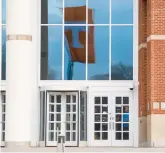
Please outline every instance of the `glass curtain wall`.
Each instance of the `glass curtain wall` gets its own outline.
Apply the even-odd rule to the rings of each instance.
[[[1,66],[2,70],[1,75],[2,80],[6,80],[6,0],[2,0],[2,10],[1,8],[2,12],[2,16],[1,27],[2,30],[1,33],[2,31],[1,38],[2,36],[1,43],[2,58],[1,63],[2,61]]]
[[[92,0],[41,0],[41,71],[41,80],[133,80],[133,30],[134,26],[133,21],[133,0],[104,0],[100,1]]]

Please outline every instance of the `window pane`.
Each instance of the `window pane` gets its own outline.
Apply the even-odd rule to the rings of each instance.
[[[62,26],[42,26],[41,29],[41,79],[44,80],[61,80],[62,78]]]
[[[2,24],[6,24],[6,0],[2,0]]]
[[[65,24],[86,24],[86,0],[64,0],[65,12]]]
[[[110,11],[109,6],[110,6],[109,2],[111,1],[107,0],[99,1],[96,2],[96,0],[88,0],[88,8],[91,9],[92,9],[92,16],[90,12],[88,12],[88,23],[91,24],[91,20],[89,19],[93,19],[94,24],[109,24],[109,21],[110,17],[109,19],[110,14],[109,11],[110,13],[109,9]]]
[[[64,44],[65,50],[64,49],[65,54],[64,61],[65,76],[65,80],[85,80],[86,78],[86,27],[84,26],[65,26],[65,40]]]
[[[2,68],[2,75],[1,73],[2,80],[6,80],[6,28],[4,25],[2,28],[2,47],[1,45],[2,49],[2,66],[1,64]]]
[[[115,27],[112,27],[112,52],[111,59],[112,57],[111,74],[111,79],[114,80],[132,80],[133,78],[133,28],[132,26],[124,27],[119,26],[117,27],[113,26]]]
[[[63,16],[62,14],[63,12],[61,8],[62,8],[63,4],[62,0],[41,0],[41,23],[44,24],[61,24],[63,20]]]
[[[112,24],[132,24],[133,22],[133,0],[112,0]]]
[[[88,79],[91,80],[109,80],[109,26],[95,26],[94,29],[94,47],[93,45],[95,56],[95,61],[92,63],[88,63]],[[91,46],[91,44],[89,41],[89,45]],[[87,51],[90,52],[90,50]]]

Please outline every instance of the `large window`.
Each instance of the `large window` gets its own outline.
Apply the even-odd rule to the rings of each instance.
[[[2,80],[6,80],[6,0],[2,0],[2,20],[1,22],[2,36],[1,49],[2,47],[1,51],[2,49],[2,61],[1,59],[2,63],[1,65],[2,71],[1,76]]]
[[[133,0],[101,0],[103,1],[90,0],[41,0],[41,80],[133,80],[133,31],[134,26],[133,21]]]

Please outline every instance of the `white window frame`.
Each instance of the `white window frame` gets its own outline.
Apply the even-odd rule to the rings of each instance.
[[[114,82],[118,81],[123,82],[138,82],[138,36],[138,17],[138,0],[133,0],[133,24],[112,24],[111,21],[111,16],[110,14],[109,20],[109,24],[72,24],[71,25],[67,24],[65,25],[70,26],[93,26],[109,26],[109,42],[110,40],[109,47],[109,80],[105,80],[105,81],[110,82]],[[111,80],[111,27],[113,26],[125,26],[129,27],[129,26],[133,27],[133,80]],[[38,0],[39,4],[39,25],[38,32],[39,36],[38,43],[38,55],[39,59],[38,66],[38,74],[39,85],[41,81],[42,82],[46,82],[49,81],[53,82],[66,81],[76,81],[74,80],[64,80],[64,45],[62,45],[62,79],[60,80],[41,80],[40,77],[40,73],[41,62],[40,64],[41,58],[41,27],[44,26],[48,26],[46,27],[53,26],[62,26],[62,44],[65,44],[63,43],[64,41],[64,16],[63,19],[62,24],[41,24],[41,0]],[[86,76],[85,80],[82,80],[82,82],[86,81],[90,81],[88,79],[88,61],[87,63],[88,56],[87,51],[88,53],[88,46],[86,45]],[[86,14],[86,23],[87,23],[88,19],[88,13],[87,13]],[[88,42],[88,35],[86,35],[86,43]],[[110,0],[109,6],[110,4],[110,11],[111,9],[111,1],[113,0]],[[89,0],[86,0],[86,5],[88,8],[88,4],[87,1]],[[63,2],[63,6],[64,8],[64,3]],[[64,9],[63,10],[63,15],[64,13]],[[87,9],[86,7],[86,13],[87,11]],[[87,27],[86,30],[88,30]],[[93,79],[92,81],[94,81]],[[100,83],[100,80],[99,81]]]

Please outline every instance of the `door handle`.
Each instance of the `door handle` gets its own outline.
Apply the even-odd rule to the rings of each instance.
[[[112,128],[114,131],[114,122],[111,123],[113,124]]]

